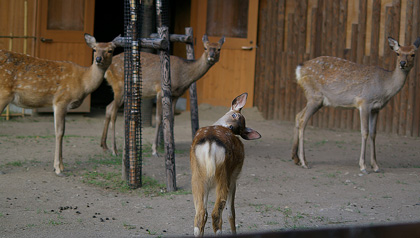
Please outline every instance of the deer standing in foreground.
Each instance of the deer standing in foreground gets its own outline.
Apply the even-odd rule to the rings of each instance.
[[[111,65],[114,48],[118,47],[114,42],[117,38],[113,41],[108,43],[97,43],[95,38],[89,34],[85,34],[85,40],[88,46],[94,50],[94,57],[93,64],[89,67],[83,67],[71,62],[47,60],[29,56],[4,50],[0,50],[0,114],[10,102],[22,108],[37,108],[49,106],[53,106],[54,114],[54,120],[56,139],[55,146],[54,167],[56,175],[63,176],[62,141],[65,129],[65,115],[69,109],[77,108],[83,102],[84,98],[98,88],[102,81],[106,70]]]
[[[359,163],[360,169],[363,173],[367,173],[366,169],[365,160],[366,141],[369,135],[371,146],[371,166],[375,172],[380,172],[376,159],[375,141],[376,135],[376,126],[379,110],[383,108],[391,98],[401,90],[406,80],[408,73],[414,64],[415,54],[420,44],[420,37],[410,46],[400,46],[395,39],[388,37],[389,46],[397,55],[396,67],[393,72],[374,66],[369,66],[358,64],[339,58],[325,56],[316,58],[308,61],[296,68],[297,83],[301,86],[307,99],[307,104],[305,108],[296,115],[296,122],[294,132],[294,138],[292,150],[292,158],[296,164],[300,164],[303,168],[308,168],[305,157],[304,150],[304,131],[308,121],[322,106],[357,108],[360,112],[362,141],[361,146],[361,153]]]
[[[241,171],[244,160],[244,148],[243,144],[237,136],[238,135],[247,140],[259,139],[261,136],[258,132],[245,126],[245,119],[241,113],[241,109],[245,105],[248,93],[244,93],[234,99],[230,111],[228,112],[211,126],[200,128],[195,135],[190,152],[190,162],[192,173],[192,190],[195,208],[194,231],[194,236],[203,236],[205,224],[207,220],[207,206],[208,196],[211,189],[216,189],[216,199],[212,215],[212,223],[214,232],[219,236],[222,232],[222,212],[227,202],[228,217],[232,233],[236,234],[234,201],[236,188],[236,181]]]
[[[170,56],[171,88],[173,102],[172,104],[174,109],[177,99],[184,94],[191,84],[200,79],[213,65],[219,61],[220,51],[225,39],[223,36],[217,43],[210,43],[207,36],[205,34],[202,39],[205,50],[199,60],[188,60],[175,56]],[[123,104],[124,86],[124,52],[114,57],[111,65],[105,74],[105,78],[112,88],[114,93],[114,99],[106,108],[106,114],[103,132],[101,142],[101,146],[104,150],[108,150],[106,142],[107,138],[108,128],[110,124],[112,140],[112,146],[111,151],[115,156],[117,152],[115,134],[115,125],[118,109]],[[155,137],[152,146],[153,155],[157,156],[157,149],[159,130],[162,119],[162,101],[161,78],[160,57],[158,55],[145,52],[141,52],[142,82],[142,98],[151,98],[156,97],[156,128]]]

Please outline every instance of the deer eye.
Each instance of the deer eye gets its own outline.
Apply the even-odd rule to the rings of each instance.
[[[108,50],[108,53],[113,53],[113,50]]]
[[[414,58],[415,56],[415,54],[413,54],[410,56]]]
[[[93,49],[93,52],[96,52],[96,49]]]
[[[234,113],[233,115],[232,113],[232,118],[236,119],[237,115]]]
[[[229,125],[229,129],[232,130],[233,130],[233,125]]]
[[[397,53],[396,52],[397,56],[398,56],[401,54]]]

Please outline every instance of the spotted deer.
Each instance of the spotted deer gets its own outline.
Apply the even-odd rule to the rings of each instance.
[[[54,111],[54,120],[56,139],[55,144],[54,167],[56,175],[62,176],[64,168],[62,154],[62,141],[65,129],[65,115],[69,109],[77,108],[83,102],[84,98],[98,88],[103,80],[105,72],[112,62],[113,51],[117,47],[115,38],[112,42],[104,43],[97,43],[95,38],[89,34],[85,34],[84,38],[88,46],[93,49],[94,53],[93,64],[89,67],[83,67],[71,62],[63,61],[56,61],[38,58],[23,54],[16,53],[4,50],[0,50],[0,113],[10,102],[22,108],[36,108],[52,106]]]
[[[192,177],[191,182],[195,208],[194,231],[194,236],[203,236],[205,224],[207,220],[207,206],[208,196],[211,189],[216,189],[216,199],[212,215],[212,223],[214,232],[219,235],[222,231],[222,212],[227,202],[228,217],[232,233],[236,234],[234,201],[236,188],[236,182],[243,166],[244,158],[244,148],[243,144],[237,136],[238,135],[247,140],[259,139],[261,136],[258,132],[245,126],[245,119],[240,110],[245,106],[248,93],[244,93],[234,99],[230,110],[222,117],[211,126],[200,128],[195,135],[190,152],[190,162],[192,173]]]
[[[376,135],[376,125],[379,111],[384,107],[391,98],[399,92],[404,85],[408,74],[410,70],[413,66],[416,52],[420,44],[420,36],[411,46],[400,46],[395,39],[388,37],[388,42],[390,47],[397,55],[396,67],[393,72],[374,66],[370,66],[358,64],[339,58],[324,56],[310,60],[300,65],[296,69],[296,73],[297,83],[301,86],[304,91],[307,101],[306,107],[296,115],[296,121],[294,131],[294,138],[292,150],[292,158],[296,164],[300,165],[305,168],[308,168],[304,152],[304,131],[308,121],[314,113],[324,106],[355,108],[359,109],[360,115],[362,140],[359,164],[361,172],[366,173],[365,157],[366,143],[369,135],[371,146],[371,166],[375,172],[379,172],[379,168],[377,164],[376,157],[375,141]]]
[[[173,103],[173,107],[175,107],[177,99],[184,94],[191,84],[200,79],[213,65],[219,61],[220,51],[225,39],[223,36],[217,43],[208,42],[208,38],[205,34],[202,39],[204,46],[204,52],[198,60],[186,60],[182,58],[170,55],[171,88]],[[118,109],[123,104],[124,86],[124,53],[114,56],[112,64],[105,74],[105,78],[112,88],[114,93],[114,99],[106,108],[106,113],[104,127],[101,142],[101,147],[105,150],[109,150],[106,142],[107,138],[108,128],[110,126],[112,141],[111,152],[116,156],[117,150],[115,136],[115,125]],[[142,98],[151,98],[156,97],[156,127],[155,138],[152,145],[153,156],[158,154],[156,149],[158,142],[159,128],[161,124],[162,110],[162,101],[161,78],[160,59],[158,55],[145,52],[141,52],[142,79]]]

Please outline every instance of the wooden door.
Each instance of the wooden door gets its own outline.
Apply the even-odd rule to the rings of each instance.
[[[38,7],[37,44],[36,56],[42,58],[57,60],[71,61],[83,66],[88,66],[92,64],[92,49],[87,46],[84,39],[84,33],[88,33],[93,35],[94,23],[94,14],[95,0],[40,0]],[[90,112],[90,94],[84,101],[80,107],[75,109],[70,110],[70,112]],[[51,111],[51,107],[47,109],[39,109],[40,112]]]
[[[191,23],[194,28],[194,33],[196,37],[196,59],[203,53],[203,47],[201,41],[202,37],[206,32],[211,42],[217,42],[223,34],[226,39],[221,51],[220,61],[210,69],[204,77],[197,82],[198,98],[199,103],[207,103],[213,105],[229,106],[234,98],[244,92],[248,92],[247,108],[253,106],[255,66],[258,12],[258,0],[192,0]]]

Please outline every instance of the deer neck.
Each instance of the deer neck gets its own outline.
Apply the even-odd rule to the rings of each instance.
[[[195,82],[203,76],[214,64],[215,63],[211,63],[208,61],[205,53],[203,53],[201,57],[197,60],[193,61],[188,61],[189,65],[183,69],[185,69],[185,71],[182,78],[183,78],[183,87],[188,88],[191,84]]]
[[[393,97],[396,94],[402,89],[404,85],[407,78],[408,74],[410,70],[404,70],[400,68],[399,63],[398,63],[395,69],[395,70],[390,72],[391,75],[388,78],[386,87],[387,95],[389,95],[389,98]]]
[[[91,93],[97,89],[103,81],[105,72],[108,67],[103,66],[99,66],[95,63],[94,63],[88,68],[85,69],[87,70],[83,73],[82,77],[82,82],[84,86],[85,91],[87,94]]]

